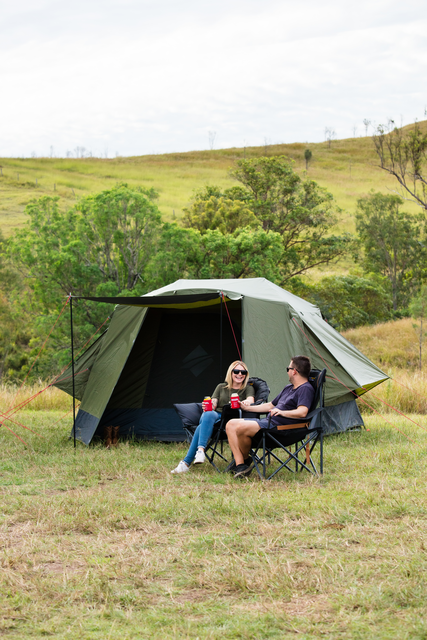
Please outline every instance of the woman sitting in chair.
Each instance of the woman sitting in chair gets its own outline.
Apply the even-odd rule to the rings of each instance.
[[[220,421],[222,408],[230,402],[231,394],[238,393],[240,401],[246,401],[245,404],[250,404],[254,402],[253,391],[252,387],[247,387],[249,376],[249,372],[245,364],[241,360],[233,362],[229,367],[224,383],[219,384],[212,395],[212,411],[205,411],[205,403],[203,403],[203,412],[198,426],[194,434],[190,447],[186,456],[171,473],[176,474],[189,471],[191,463],[200,464],[205,461],[205,449],[212,434],[214,424]]]

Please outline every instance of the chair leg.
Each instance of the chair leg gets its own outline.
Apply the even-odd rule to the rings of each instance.
[[[320,475],[323,475],[323,431],[321,431],[320,436]]]

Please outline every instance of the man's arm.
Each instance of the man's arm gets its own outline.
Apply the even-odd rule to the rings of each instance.
[[[271,415],[274,416],[274,415],[279,416],[296,419],[301,418],[305,418],[309,412],[309,408],[303,405],[298,405],[297,409],[291,410],[280,410],[275,407],[271,410]]]

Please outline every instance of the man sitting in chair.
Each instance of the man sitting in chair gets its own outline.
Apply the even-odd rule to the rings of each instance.
[[[287,371],[290,382],[277,397],[270,402],[258,405],[251,405],[246,401],[240,402],[245,411],[263,414],[270,411],[271,417],[270,425],[268,425],[268,418],[261,419],[251,418],[233,419],[228,422],[226,426],[228,441],[234,457],[234,464],[230,465],[229,471],[234,471],[234,478],[250,475],[252,470],[251,461],[249,455],[253,436],[262,428],[276,429],[278,425],[295,424],[300,422],[307,416],[314,397],[314,388],[308,380],[311,368],[311,363],[309,358],[305,356],[294,356],[291,361]]]

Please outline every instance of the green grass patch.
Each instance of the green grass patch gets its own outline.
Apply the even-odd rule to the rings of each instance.
[[[325,473],[322,479],[285,473],[267,483],[251,477],[239,483],[205,464],[180,477],[169,474],[186,450],[185,444],[123,443],[116,450],[78,444],[76,452],[68,438],[69,425],[54,425],[61,412],[22,412],[18,420],[40,435],[13,426],[28,444],[27,448],[2,426],[0,464],[1,617],[0,632],[9,638],[105,639],[110,638],[237,638],[242,639],[287,638],[426,638],[427,630],[425,614],[427,554],[426,432],[399,417],[395,424],[417,443],[416,447],[387,423],[368,416],[369,430],[327,438],[325,445]],[[425,416],[415,418],[427,427]]]

